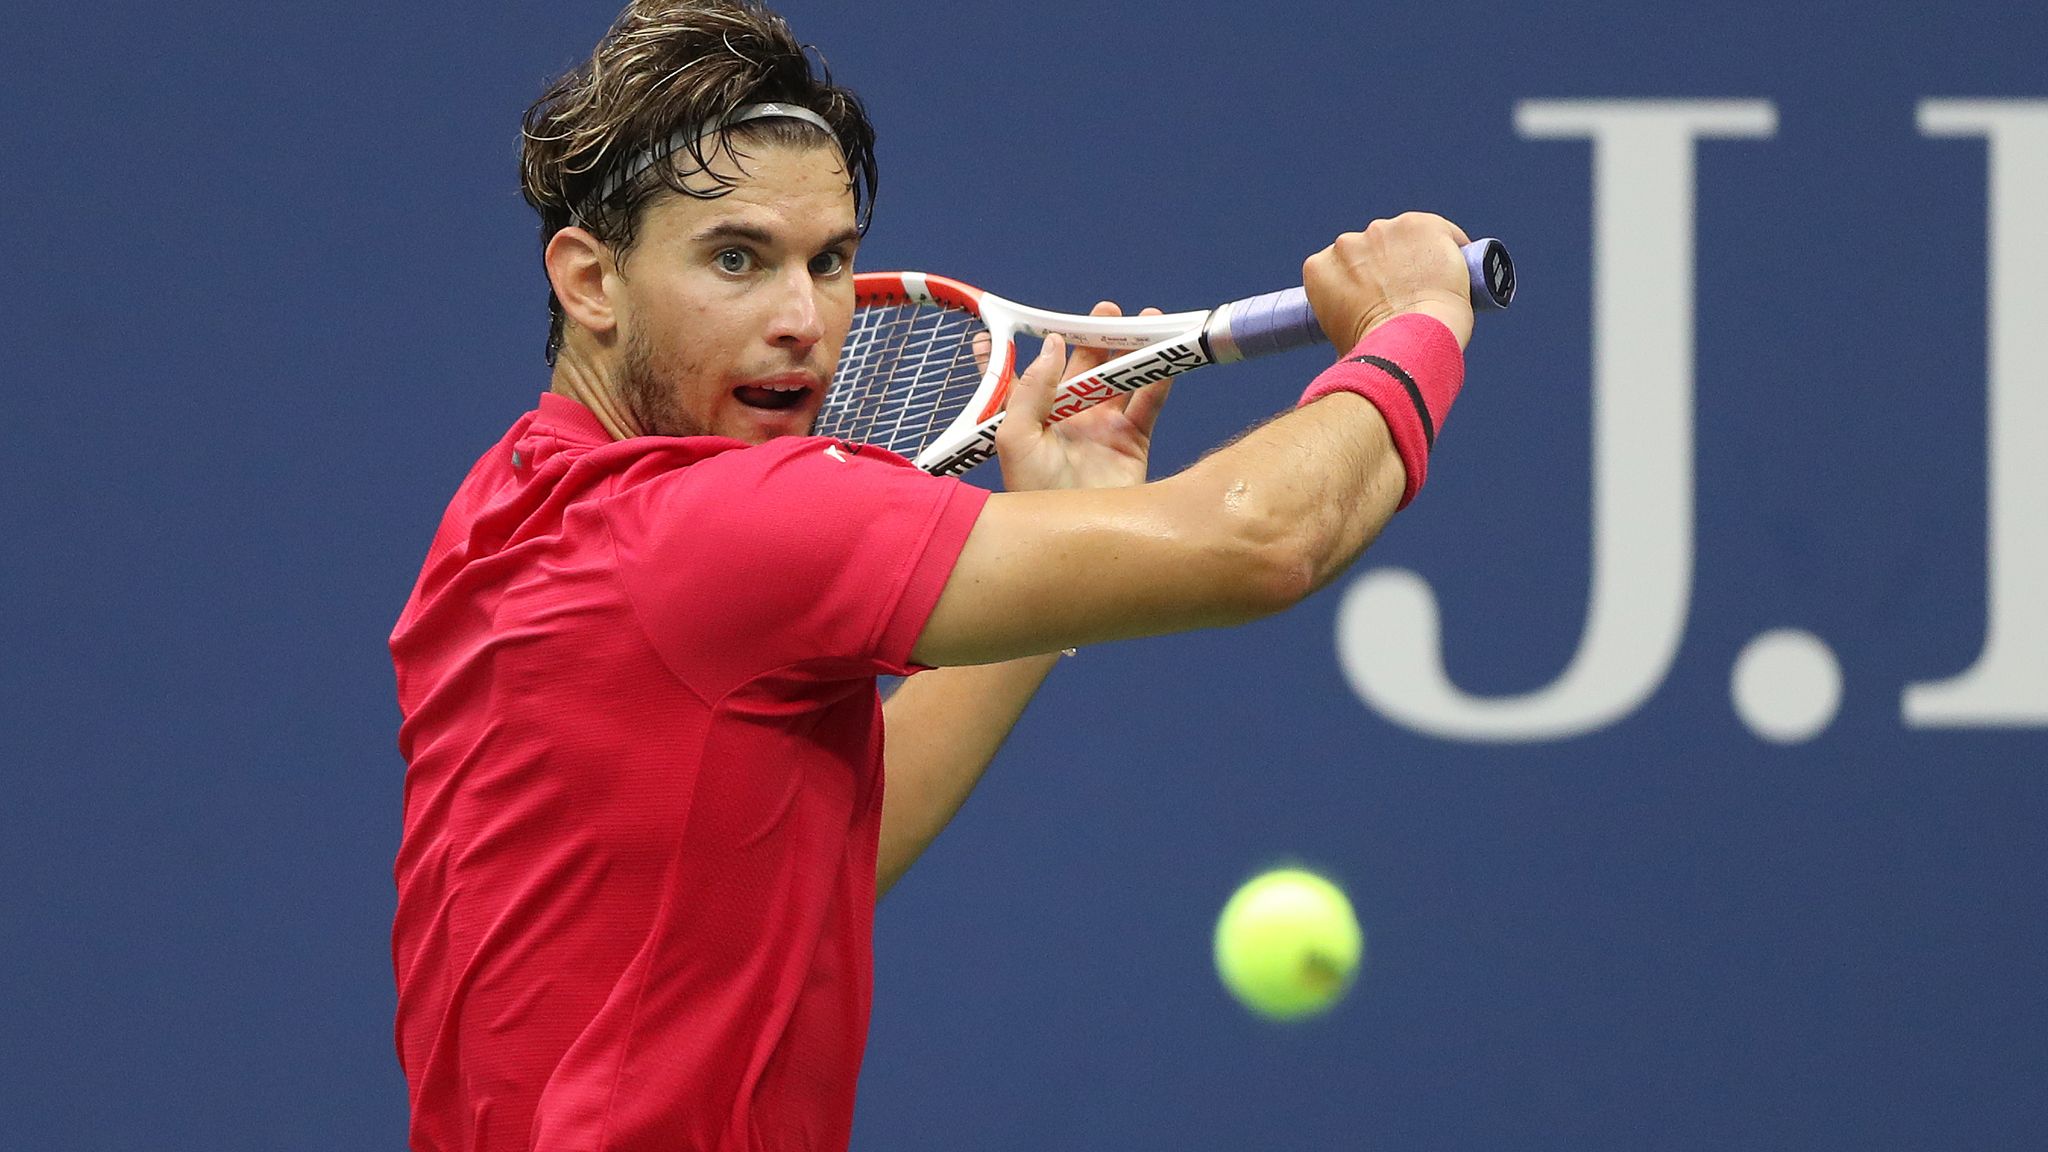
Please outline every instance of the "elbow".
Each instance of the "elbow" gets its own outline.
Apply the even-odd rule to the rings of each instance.
[[[1283,531],[1260,534],[1252,567],[1247,582],[1254,618],[1272,615],[1295,607],[1323,585],[1325,581],[1312,542],[1299,531]]]
[[[1278,614],[1299,604],[1323,584],[1322,549],[1313,524],[1259,495],[1253,486],[1235,479],[1214,496],[1212,508],[1221,511],[1210,520],[1217,526],[1217,546],[1231,591],[1229,609],[1242,621]]]

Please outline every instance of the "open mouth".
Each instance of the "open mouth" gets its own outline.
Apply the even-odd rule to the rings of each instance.
[[[779,411],[793,408],[801,404],[810,390],[806,387],[798,385],[789,387],[771,386],[741,386],[733,393],[741,403],[754,408]]]

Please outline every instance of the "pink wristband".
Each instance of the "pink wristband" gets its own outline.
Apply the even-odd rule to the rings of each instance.
[[[1319,375],[1300,398],[1303,406],[1336,391],[1350,391],[1370,401],[1383,416],[1407,475],[1399,508],[1406,508],[1425,481],[1430,450],[1462,385],[1464,366],[1462,351],[1454,334],[1440,321],[1419,313],[1405,313],[1384,322],[1364,337],[1348,356]]]

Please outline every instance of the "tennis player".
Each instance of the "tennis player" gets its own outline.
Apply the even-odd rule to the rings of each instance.
[[[549,391],[474,466],[453,497],[391,640],[407,769],[393,951],[398,990],[396,1033],[417,1152],[844,1149],[870,1012],[872,909],[961,805],[1062,648],[1250,620],[1293,605],[1344,569],[1423,482],[1430,443],[1460,385],[1472,318],[1459,229],[1434,216],[1408,215],[1342,237],[1303,269],[1316,314],[1347,358],[1314,382],[1299,406],[1178,475],[1146,484],[1148,440],[1167,393],[1162,383],[1047,428],[1056,381],[1096,361],[1049,344],[1015,385],[999,446],[1005,493],[929,476],[885,451],[807,436],[851,321],[853,264],[876,185],[871,129],[855,96],[815,70],[781,18],[739,0],[633,0],[589,60],[551,86],[525,117],[524,193],[539,212],[552,311]],[[884,704],[875,680],[911,676]]]

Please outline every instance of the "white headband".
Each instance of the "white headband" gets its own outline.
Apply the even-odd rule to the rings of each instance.
[[[586,208],[594,209],[661,159],[665,159],[693,141],[748,121],[770,118],[790,118],[811,123],[836,140],[836,133],[824,118],[808,108],[792,104],[769,102],[739,106],[708,127],[686,126],[672,134],[659,149],[640,153],[604,181],[596,195],[586,202]]]

